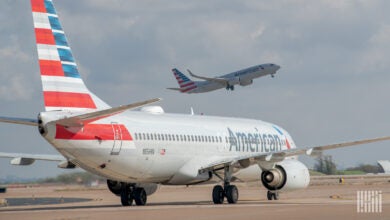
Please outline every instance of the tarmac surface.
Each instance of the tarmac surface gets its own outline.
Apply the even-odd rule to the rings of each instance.
[[[239,190],[239,200],[237,204],[214,205],[211,200],[212,185],[190,186],[161,186],[156,193],[148,197],[148,202],[146,206],[121,207],[119,198],[109,192],[103,184],[96,187],[88,187],[73,185],[20,187],[16,188],[8,187],[7,193],[0,194],[0,220],[32,219],[77,220],[91,219],[95,220],[104,219],[184,219],[188,220],[197,219],[241,219],[245,220],[256,219],[314,219],[319,220],[324,219],[328,220],[343,219],[377,219],[390,220],[390,176],[380,176],[374,175],[369,176],[345,177],[345,183],[339,184],[339,176],[331,177],[313,177],[311,184],[307,189],[289,192],[280,193],[280,199],[276,201],[267,201],[266,196],[266,191],[259,183],[245,184],[236,184]],[[377,211],[368,213],[358,212],[357,191],[373,191],[380,192],[380,197],[381,204]],[[11,204],[16,198],[22,204]],[[52,202],[39,203],[43,200]],[[23,201],[31,201],[24,205]]]

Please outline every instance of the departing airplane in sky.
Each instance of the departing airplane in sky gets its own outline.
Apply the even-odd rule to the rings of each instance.
[[[271,63],[269,64],[263,64],[250,67],[217,77],[213,78],[206,77],[200,76],[194,74],[189,70],[187,70],[190,75],[195,78],[201,79],[204,81],[193,81],[184,74],[177,69],[171,69],[178,83],[180,88],[167,88],[169,89],[179,91],[182,93],[203,93],[212,91],[223,88],[226,88],[226,90],[234,90],[234,85],[247,86],[253,84],[253,79],[268,75],[274,76],[279,68],[280,70],[280,66]]]
[[[13,123],[37,127],[40,133],[61,155],[43,155],[8,153],[0,153],[0,157],[12,158],[11,165],[30,165],[36,160],[58,161],[58,167],[63,168],[79,167],[106,178],[109,190],[120,198],[122,206],[129,206],[135,201],[135,205],[146,205],[147,196],[155,192],[158,184],[175,185],[186,185],[208,183],[215,183],[211,195],[214,204],[222,204],[226,198],[228,203],[237,203],[239,195],[237,187],[233,185],[234,181],[260,181],[267,190],[268,200],[278,199],[278,192],[304,188],[308,186],[310,179],[308,168],[296,158],[300,155],[315,156],[326,150],[386,140],[390,140],[390,136],[386,137],[305,148],[298,148],[287,131],[276,125],[258,120],[198,115],[172,114],[165,113],[160,106],[145,106],[161,99],[153,99],[112,108],[88,90],[79,73],[78,68],[51,0],[31,0],[32,10],[44,99],[45,111],[40,112],[37,119],[0,117],[0,122]],[[126,111],[141,107],[140,111]]]

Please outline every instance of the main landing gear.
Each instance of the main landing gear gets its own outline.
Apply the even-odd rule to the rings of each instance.
[[[230,90],[233,91],[234,89],[234,85],[229,85],[229,83],[226,87],[226,90]]]
[[[143,206],[146,204],[147,200],[147,195],[143,187],[135,187],[135,185],[128,184],[122,183],[120,196],[121,198],[121,204],[124,206],[131,206],[133,203],[134,200],[137,206]]]
[[[231,179],[232,169],[233,168],[228,166],[224,168],[224,176],[223,180],[224,182],[224,186],[218,185],[214,186],[212,194],[212,197],[214,204],[222,204],[224,201],[225,196],[228,202],[228,203],[233,204],[237,203],[239,195],[237,187],[234,185],[230,185]],[[222,179],[218,174],[214,173],[218,178]]]
[[[279,198],[279,193],[277,191],[273,192],[271,191],[267,191],[267,199],[270,200],[278,200]]]

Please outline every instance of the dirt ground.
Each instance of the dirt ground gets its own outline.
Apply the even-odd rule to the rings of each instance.
[[[346,177],[343,184],[339,184],[339,177],[314,177],[310,185],[307,189],[289,192],[280,193],[280,200],[270,202],[266,198],[266,190],[258,184],[237,184],[239,191],[239,202],[235,204],[214,205],[211,200],[211,193],[213,185],[191,186],[161,186],[156,193],[148,197],[148,205],[141,207],[137,206],[121,207],[119,198],[109,192],[104,184],[94,187],[87,187],[74,185],[70,186],[56,186],[8,187],[7,192],[0,194],[0,220],[30,219],[77,220],[91,219],[95,220],[104,219],[157,219],[161,220],[184,219],[188,220],[195,219],[243,219],[247,220],[254,219],[341,219],[345,220],[350,219],[390,219],[390,176],[362,176],[360,177]],[[376,191],[381,193],[381,212],[367,213],[357,213],[357,191]],[[17,198],[24,198],[30,201],[39,201],[45,198],[52,198],[58,204],[32,205],[3,205],[7,202]],[[69,198],[82,198],[91,200],[82,202],[65,202]]]

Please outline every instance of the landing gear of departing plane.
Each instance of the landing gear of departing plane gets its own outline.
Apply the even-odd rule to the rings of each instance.
[[[233,204],[237,203],[239,195],[237,187],[234,185],[230,185],[231,177],[231,172],[232,168],[228,166],[227,165],[224,169],[224,179],[223,177],[224,182],[224,186],[218,185],[214,186],[212,194],[212,197],[214,204],[222,204],[224,201],[225,196],[228,202],[228,203]],[[222,179],[218,174],[214,173],[218,178]]]
[[[234,89],[234,85],[229,85],[229,83],[226,87],[226,90],[230,90],[233,91]]]
[[[121,199],[121,204],[124,206],[131,206],[134,200],[136,205],[139,206],[143,206],[146,204],[147,200],[147,195],[143,187],[135,187],[134,185],[124,184],[122,186],[120,195]]]
[[[274,74],[271,74],[271,77],[274,78],[275,77]]]
[[[270,200],[278,200],[279,198],[279,194],[276,190],[275,192],[267,191],[267,199]]]

